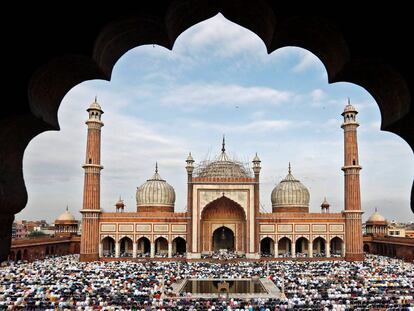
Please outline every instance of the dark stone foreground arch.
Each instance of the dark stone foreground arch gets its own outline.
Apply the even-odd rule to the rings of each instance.
[[[134,7],[112,4],[88,9],[84,6],[60,7],[25,6],[8,9],[11,22],[3,22],[3,77],[7,79],[0,116],[0,260],[6,260],[11,238],[11,225],[15,214],[23,209],[28,201],[22,171],[22,159],[25,148],[36,135],[48,130],[59,130],[57,113],[61,100],[69,90],[80,82],[91,79],[110,79],[114,64],[128,50],[139,45],[153,43],[171,49],[178,35],[191,26],[220,12],[228,19],[256,33],[263,41],[269,53],[282,46],[298,46],[309,50],[321,59],[328,73],[329,82],[348,81],[364,87],[375,99],[381,110],[382,122],[381,129],[400,135],[413,149],[414,145],[414,116],[412,100],[414,89],[412,34],[410,18],[402,14],[411,11],[399,3],[399,11],[389,7],[366,12],[348,2],[346,7],[331,10],[325,17],[289,15],[277,1],[253,0],[155,0],[138,2]],[[323,9],[314,5],[307,13],[318,13]],[[411,195],[411,208],[413,209],[413,189]],[[23,18],[22,10],[28,12]]]

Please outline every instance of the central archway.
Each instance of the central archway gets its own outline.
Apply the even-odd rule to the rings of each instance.
[[[225,249],[243,253],[247,250],[246,243],[246,216],[243,208],[236,202],[223,195],[223,196],[207,204],[202,211],[201,216],[201,235],[200,239],[201,249],[204,253]]]
[[[213,247],[213,251],[218,251],[224,249],[229,251],[233,251],[234,249],[234,234],[232,230],[224,226],[221,227],[216,229],[213,233],[212,241]]]

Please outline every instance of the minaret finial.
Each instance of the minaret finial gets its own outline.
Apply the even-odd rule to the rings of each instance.
[[[350,105],[350,97],[348,97],[348,105]]]
[[[377,212],[377,207],[375,207],[375,212]]]
[[[95,94],[95,103],[97,103],[97,96]]]
[[[225,152],[225,136],[223,133],[222,147],[221,151],[224,152]]]
[[[66,211],[68,211],[68,204],[66,207]]]
[[[155,172],[156,173],[158,173],[158,164],[156,161]]]
[[[291,173],[291,164],[289,161],[288,172],[290,175]]]

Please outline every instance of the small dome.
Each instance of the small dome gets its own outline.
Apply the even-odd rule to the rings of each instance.
[[[186,162],[190,162],[193,163],[194,161],[193,156],[192,158],[191,152],[190,152],[186,160]]]
[[[271,194],[272,208],[291,207],[301,207],[308,208],[309,206],[310,195],[308,190],[299,180],[295,179],[291,172],[290,163],[289,166],[288,174],[273,190]]]
[[[254,159],[253,157],[253,161],[251,162],[261,162],[260,158],[258,156],[256,152]]]
[[[144,184],[138,187],[136,194],[137,207],[144,206],[167,206],[174,207],[175,199],[175,193],[174,188],[161,178],[158,172],[158,166],[156,165],[155,173],[152,178],[147,180]]]
[[[351,112],[358,113],[358,112],[354,106],[352,105],[351,104],[349,98],[348,99],[348,104],[345,106],[344,111],[342,114],[343,115],[348,112]]]
[[[102,112],[103,113],[101,106],[99,105],[97,101],[97,97],[96,96],[94,102],[92,102],[88,109],[87,110],[87,111],[92,110],[98,110]]]
[[[125,206],[125,205],[122,199],[121,200],[121,196],[117,202],[116,202],[115,206],[118,208],[124,208]]]
[[[386,222],[386,220],[382,215],[377,212],[377,210],[375,210],[375,212],[371,215],[367,221],[368,222]]]
[[[60,215],[56,220],[61,221],[75,221],[75,217],[68,211],[68,207],[67,206],[65,212]]]
[[[321,205],[322,208],[329,208],[330,205],[327,200],[325,196],[324,200]]]

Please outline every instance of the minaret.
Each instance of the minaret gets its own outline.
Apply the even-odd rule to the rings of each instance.
[[[81,240],[80,261],[94,261],[99,259],[99,228],[100,202],[100,172],[103,168],[100,163],[101,135],[101,128],[104,124],[101,120],[101,116],[103,112],[95,96],[95,100],[87,110],[90,116],[86,122],[88,129],[85,165],[81,166],[85,169],[84,182],[83,207],[81,211],[82,215],[82,231]]]
[[[193,252],[192,237],[192,211],[193,205],[192,207],[193,197],[193,185],[192,180],[194,168],[194,162],[195,162],[190,152],[186,160],[186,168],[188,181],[187,182],[188,187],[187,190],[187,214],[188,218],[187,225],[187,241],[188,249],[187,253],[189,254]]]
[[[345,180],[344,185],[344,198],[345,232],[345,259],[349,261],[363,261],[362,229],[362,222],[361,218],[362,214],[361,207],[360,188],[359,173],[362,167],[359,164],[358,155],[357,132],[357,128],[359,125],[356,120],[357,111],[350,103],[348,98],[348,102],[342,114],[344,121],[341,127],[344,129],[344,165],[342,168]]]
[[[260,181],[261,161],[257,154],[256,152],[256,154],[252,161],[253,165],[253,170],[255,178],[254,191],[254,201],[255,223],[255,228],[254,232],[255,242],[255,252],[258,253],[259,251],[260,240],[259,231],[259,223],[258,219],[259,215],[260,193],[259,187]]]

